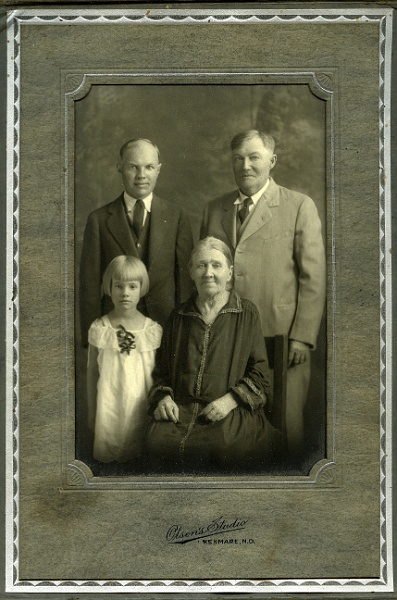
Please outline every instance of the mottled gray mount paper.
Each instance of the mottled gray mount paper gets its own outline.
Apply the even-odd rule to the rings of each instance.
[[[214,10],[192,10],[19,10],[8,14],[7,201],[7,287],[15,293],[7,308],[7,350],[6,593],[158,593],[187,594],[195,592],[286,593],[393,593],[393,574],[391,503],[391,406],[390,59],[392,35],[392,10],[387,8]],[[327,302],[326,452],[307,476],[243,478],[97,480],[75,453],[75,368],[75,320],[74,297],[76,258],[81,241],[82,203],[84,170],[75,153],[91,122],[81,117],[90,98],[97,103],[98,130],[104,129],[104,120],[119,110],[119,99],[139,85],[149,99],[165,93],[165,86],[180,86],[180,99],[189,86],[236,87],[236,96],[247,85],[254,105],[257,92],[284,87],[288,98],[293,86],[300,86],[324,103],[324,219],[326,223],[328,297]],[[85,210],[117,197],[116,180],[109,166],[120,141],[124,142],[125,127],[118,126],[97,142],[98,148],[87,158],[89,178],[98,178],[100,199],[86,199]],[[174,169],[178,201],[184,203],[186,190],[170,150],[163,160],[171,187]],[[232,185],[227,160],[217,162],[217,184]],[[227,157],[225,140],[208,139],[208,152]],[[188,157],[201,170],[209,154]],[[304,122],[295,136],[306,144]],[[312,164],[299,184],[307,185]],[[229,112],[225,109],[218,114],[217,124]],[[234,128],[225,122],[225,133]]]

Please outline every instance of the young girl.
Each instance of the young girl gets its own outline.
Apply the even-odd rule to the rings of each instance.
[[[110,296],[114,306],[111,312],[95,321],[90,328],[88,338],[89,342],[87,378],[87,391],[89,427],[94,433],[93,457],[104,464],[115,460],[121,462],[139,460],[147,424],[147,395],[152,383],[152,374],[156,350],[160,345],[162,330],[160,325],[140,313],[137,308],[139,300],[149,291],[149,280],[145,265],[137,258],[130,256],[119,256],[111,261],[104,273],[101,292]]]

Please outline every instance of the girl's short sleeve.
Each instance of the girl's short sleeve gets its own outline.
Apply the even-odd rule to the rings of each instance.
[[[102,349],[107,347],[111,347],[118,348],[117,338],[112,329],[105,324],[102,319],[98,319],[93,322],[89,330],[88,335],[88,340],[89,344],[97,348]]]
[[[138,333],[136,342],[137,344],[137,349],[142,352],[156,350],[160,347],[162,335],[162,327],[156,322],[148,318],[148,323],[144,330]]]

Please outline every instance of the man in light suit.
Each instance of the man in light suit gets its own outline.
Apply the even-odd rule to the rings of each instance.
[[[112,309],[110,299],[101,296],[101,283],[103,272],[112,259],[119,255],[132,255],[140,258],[147,266],[150,282],[150,291],[141,301],[139,309],[145,314],[163,325],[174,307],[189,296],[191,290],[188,263],[193,244],[191,226],[185,213],[175,204],[159,197],[153,193],[161,167],[158,148],[148,139],[133,139],[125,143],[120,150],[120,159],[117,166],[124,186],[124,192],[114,201],[97,209],[89,215],[85,229],[80,267],[80,319],[83,345],[87,345],[88,329],[94,320]]]
[[[235,288],[240,295],[253,301],[258,308],[261,318],[263,336],[270,337],[279,334],[289,334],[289,365],[287,379],[287,409],[286,422],[288,447],[292,455],[298,456],[304,449],[304,426],[303,415],[310,379],[310,352],[315,346],[325,301],[325,257],[320,220],[314,202],[307,196],[280,186],[269,175],[276,163],[275,144],[271,135],[254,130],[249,130],[235,136],[231,144],[233,170],[238,189],[210,202],[205,209],[201,230],[201,237],[214,236],[226,242],[234,254],[234,266]]]

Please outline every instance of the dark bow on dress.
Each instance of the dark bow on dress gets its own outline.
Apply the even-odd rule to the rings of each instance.
[[[135,337],[132,333],[128,331],[120,324],[117,332],[117,336],[121,354],[122,353],[125,352],[130,355],[131,350],[136,349]]]

